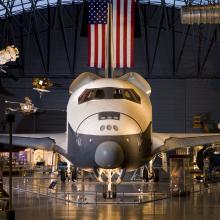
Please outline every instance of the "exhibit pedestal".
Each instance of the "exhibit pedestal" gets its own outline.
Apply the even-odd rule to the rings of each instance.
[[[171,193],[175,196],[185,196],[190,194],[190,176],[189,169],[190,159],[190,155],[171,155],[169,156],[170,166],[170,187]]]

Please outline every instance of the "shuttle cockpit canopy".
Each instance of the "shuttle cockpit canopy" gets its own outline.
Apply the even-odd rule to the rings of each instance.
[[[104,88],[99,88],[89,89],[85,89],[83,93],[79,96],[78,100],[78,104],[81,104],[87,102],[87,101],[105,99],[122,99],[131,101],[139,104],[141,103],[141,99],[139,95],[133,90],[135,89],[123,88],[106,87]]]

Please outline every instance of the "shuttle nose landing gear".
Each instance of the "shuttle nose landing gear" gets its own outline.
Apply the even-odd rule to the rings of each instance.
[[[104,184],[103,187],[103,198],[106,199],[115,199],[117,196],[117,186],[116,184],[112,184],[111,186],[111,190],[109,190],[108,185]]]
[[[100,168],[98,169],[94,169],[94,173],[97,180],[103,183],[104,183],[103,190],[103,198],[107,199],[112,199],[116,198],[117,194],[117,184],[120,184],[125,174],[126,170],[117,168],[115,169],[104,169]]]

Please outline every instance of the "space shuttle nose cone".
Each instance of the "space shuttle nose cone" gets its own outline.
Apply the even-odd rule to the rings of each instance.
[[[124,160],[124,153],[121,147],[118,143],[111,141],[107,141],[98,145],[98,146],[95,153],[95,160],[96,164],[103,168],[110,169],[120,167]]]

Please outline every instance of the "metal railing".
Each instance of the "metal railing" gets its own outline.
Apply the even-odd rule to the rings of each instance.
[[[215,186],[211,183],[208,187],[203,184],[205,183],[200,183],[192,184],[189,192],[184,192],[178,191],[169,188],[168,183],[164,183],[164,188],[159,190],[154,189],[150,191],[146,192],[142,188],[147,185],[147,183],[141,182],[135,182],[131,184],[139,184],[136,186],[143,186],[139,187],[137,192],[119,191],[117,193],[117,198],[113,200],[109,200],[103,199],[103,192],[96,190],[92,191],[82,190],[77,190],[73,191],[67,190],[62,191],[57,187],[53,189],[49,189],[49,188],[42,185],[33,184],[33,182],[29,180],[29,182],[22,180],[26,178],[21,178],[22,181],[18,181],[13,187],[14,190],[19,193],[22,192],[32,193],[41,196],[47,196],[45,197],[61,200],[69,203],[82,204],[97,204],[114,203],[121,204],[119,203],[126,204],[139,204],[153,202],[160,200],[167,199],[175,196],[182,196],[186,194],[202,192],[203,191],[212,188],[220,186]],[[76,186],[86,184],[92,184],[87,182],[80,182],[75,184]],[[5,186],[6,191],[9,189],[6,181]],[[98,183],[92,183],[97,186],[102,184]]]

